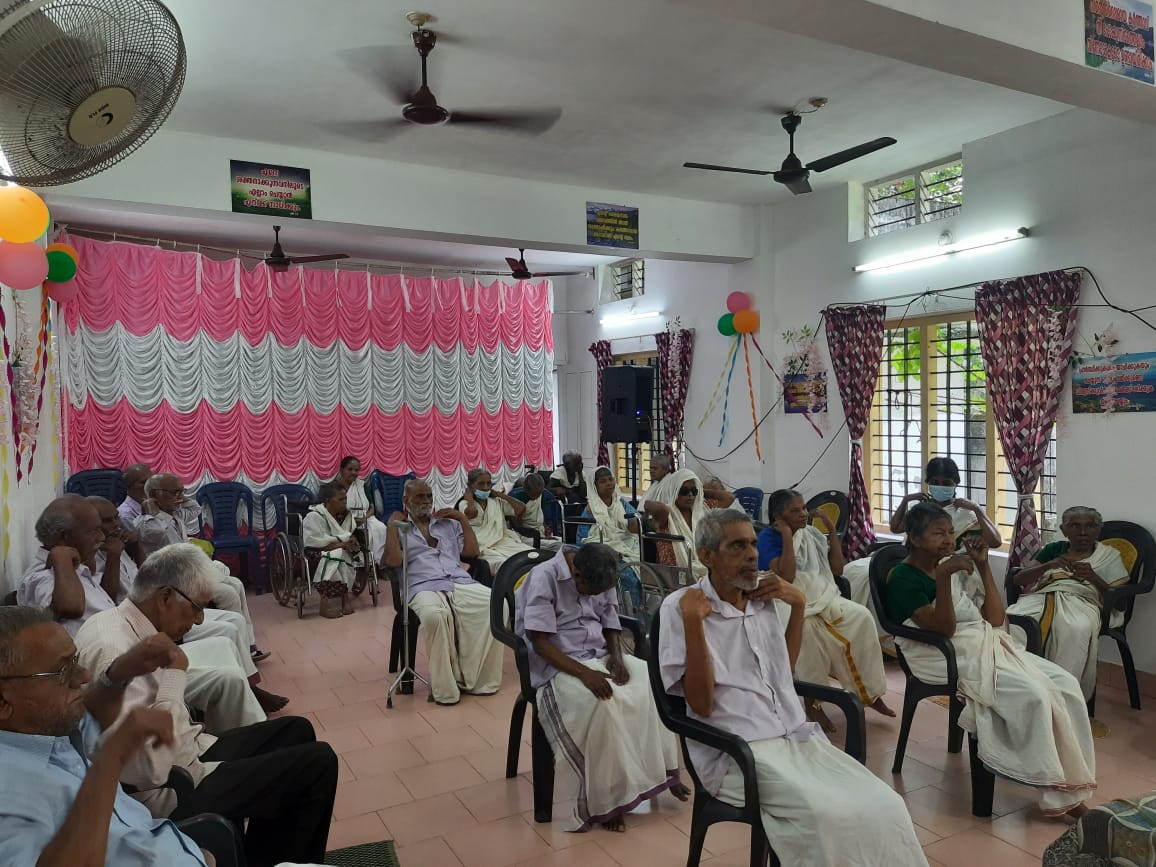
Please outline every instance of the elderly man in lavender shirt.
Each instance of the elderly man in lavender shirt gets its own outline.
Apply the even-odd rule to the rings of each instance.
[[[663,601],[658,661],[665,689],[686,698],[690,716],[747,739],[756,762],[762,819],[766,834],[782,863],[807,867],[926,867],[927,863],[902,798],[863,766],[829,743],[816,724],[808,722],[794,689],[792,671],[802,643],[805,597],[796,586],[770,573],[761,580],[757,568],[757,542],[749,516],[729,510],[710,510],[694,527],[699,558],[710,570],[695,586],[679,590]],[[691,742],[689,752],[707,790],[723,801],[741,806],[744,800],[743,776],[733,761],[719,751]],[[790,607],[789,621],[784,628],[775,610],[776,598]]]
[[[408,514],[395,513],[389,518],[382,562],[387,568],[401,568],[403,555],[398,523],[408,521],[405,553],[409,586],[408,605],[421,621],[429,662],[431,689],[435,702],[445,706],[459,703],[462,691],[480,696],[497,692],[502,679],[503,646],[494,640],[489,627],[490,590],[473,580],[465,570],[461,558],[478,556],[477,542],[466,516],[454,509],[433,510],[432,493],[426,481],[410,480],[405,485],[403,502]]]
[[[568,783],[578,796],[566,831],[585,831],[597,824],[614,831],[625,830],[623,815],[666,789],[685,801],[690,791],[679,782],[677,747],[674,736],[663,729],[649,691],[646,663],[622,655],[619,644],[620,629],[616,587],[621,561],[616,551],[603,543],[588,543],[578,548],[568,546],[552,559],[533,568],[516,594],[515,629],[530,650],[531,684],[537,688],[538,717],[554,750],[556,779]]]

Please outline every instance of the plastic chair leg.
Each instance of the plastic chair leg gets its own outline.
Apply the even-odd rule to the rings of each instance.
[[[959,726],[958,721],[963,709],[963,704],[956,695],[952,695],[950,700],[949,713],[948,753],[958,753],[961,751],[964,732]]]
[[[517,776],[517,772],[521,741],[521,736],[525,715],[526,708],[528,701],[520,694],[515,701],[512,711],[508,743],[506,771],[506,778],[512,778]]]
[[[912,694],[912,684],[909,682],[905,691],[900,730],[896,747],[892,770],[893,775],[901,772],[911,726],[919,698]]]
[[[400,615],[395,615],[392,630],[388,670],[389,673],[396,673],[399,669],[401,657],[403,634],[402,624]]]
[[[765,867],[769,863],[777,866],[778,862],[770,850],[764,830],[760,823],[752,826],[750,867]]]
[[[702,819],[701,811],[695,810],[693,812],[687,861],[687,867],[699,867],[706,836],[709,826]],[[752,836],[752,854],[753,850],[754,836]]]
[[[972,812],[975,817],[986,818],[992,815],[994,795],[995,775],[983,766],[978,755],[978,742],[976,736],[968,734],[969,755],[971,770],[972,798]]]
[[[552,813],[554,782],[554,759],[551,746],[538,720],[535,712],[532,724],[532,764],[534,809],[535,821],[539,823],[549,823],[552,819]]]
[[[1126,639],[1115,636],[1127,684],[1131,707],[1136,710],[1141,710],[1140,694],[1136,670],[1132,653]]]

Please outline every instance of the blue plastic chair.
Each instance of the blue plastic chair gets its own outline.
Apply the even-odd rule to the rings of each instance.
[[[764,497],[764,491],[756,487],[744,487],[735,490],[734,495],[742,507],[751,517],[755,521],[761,521]]]
[[[264,488],[260,498],[260,506],[263,519],[267,520],[271,506],[274,514],[274,522],[264,527],[269,540],[279,533],[288,533],[292,535],[299,535],[300,525],[292,528],[288,526],[286,504],[293,510],[303,512],[315,503],[316,497],[313,491],[304,485],[294,484],[282,484]]]
[[[252,490],[245,485],[234,482],[216,482],[201,486],[196,495],[197,504],[208,508],[213,531],[211,540],[215,554],[238,553],[243,554],[241,561],[242,572],[241,579],[254,584],[259,595],[263,588],[255,578],[259,572],[260,544],[254,528],[254,505]],[[238,521],[238,513],[243,506],[246,516],[246,526],[243,534]],[[203,535],[204,521],[202,517],[201,527]]]
[[[404,510],[403,503],[404,487],[407,480],[416,479],[416,475],[412,472],[401,476],[395,476],[387,474],[375,469],[369,475],[366,480],[374,507],[376,517],[383,522],[387,521],[390,515]]]
[[[127,490],[123,474],[119,469],[107,468],[81,471],[70,476],[65,486],[65,492],[82,496],[99,496],[109,500],[116,505],[122,504],[127,495]]]

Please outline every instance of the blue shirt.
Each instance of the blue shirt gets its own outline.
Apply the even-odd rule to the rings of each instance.
[[[53,737],[0,731],[0,865],[32,867],[65,821],[88,769],[88,762],[68,736]],[[154,819],[145,806],[129,797],[118,787],[110,823],[106,863],[110,867],[205,867],[200,848],[170,821]],[[78,740],[89,755],[95,751],[100,733],[99,724],[87,713],[79,727]]]
[[[769,527],[760,531],[757,538],[758,558],[758,569],[764,571],[770,568],[770,564],[782,554],[783,548],[783,540],[781,534],[775,529]]]

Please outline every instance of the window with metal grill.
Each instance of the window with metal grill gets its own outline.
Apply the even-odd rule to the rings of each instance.
[[[663,451],[666,446],[662,410],[662,393],[657,353],[635,353],[614,357],[613,364],[630,364],[649,365],[653,370],[653,389],[651,399],[651,423],[652,443],[636,443],[637,463],[637,490],[641,495],[650,485],[650,457]],[[629,498],[632,490],[632,471],[629,444],[613,444],[612,449],[612,458],[616,481]]]
[[[611,272],[612,290],[617,299],[627,299],[644,295],[645,288],[645,261],[641,259],[631,259],[616,263],[611,266]]]
[[[872,503],[872,517],[877,526],[886,526],[903,496],[920,488],[928,459],[939,456],[953,458],[961,473],[958,495],[981,506],[999,529],[1006,543],[1011,540],[1018,500],[989,408],[978,326],[972,317],[958,317],[946,322],[935,318],[911,320],[885,332],[884,348],[864,448],[864,470]],[[1053,537],[1056,526],[1056,487],[1055,432],[1053,428],[1043,473],[1033,500],[1046,542]]]
[[[876,236],[900,229],[948,217],[958,212],[962,206],[964,177],[962,159],[957,159],[913,170],[903,175],[869,185],[866,189],[866,231],[868,236]]]

